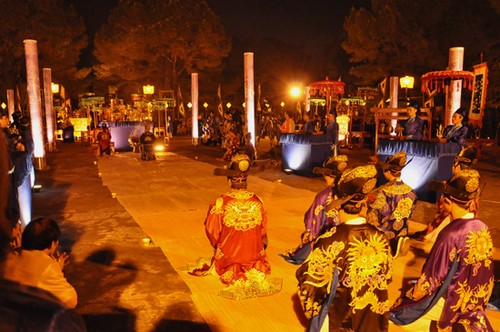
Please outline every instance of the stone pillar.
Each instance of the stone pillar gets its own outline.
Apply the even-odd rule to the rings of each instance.
[[[15,110],[15,103],[14,90],[12,89],[8,89],[7,92],[7,98],[8,110],[8,114],[9,122],[13,123],[13,116],[12,116]]]
[[[399,78],[396,76],[391,76],[390,79],[390,108],[398,108],[398,96],[399,82]],[[396,135],[395,129],[396,129],[397,124],[397,120],[393,119],[392,121],[391,119],[391,124],[392,130],[390,134],[392,135]],[[396,113],[392,113],[393,117],[398,115],[397,111]]]
[[[310,88],[309,86],[305,88],[306,92],[306,96],[305,111],[308,115],[311,115],[310,112],[311,107],[310,102]]]
[[[449,86],[447,86],[446,99],[445,122],[445,126],[452,124],[452,117],[454,113],[461,105],[462,80],[451,80]],[[463,69],[464,47],[454,47],[449,49],[449,59],[448,70],[455,71],[462,71]]]
[[[55,126],[55,119],[53,103],[52,83],[51,68],[43,68],[43,77],[45,109],[46,130],[47,140],[47,151],[51,152],[55,151],[54,128]]]
[[[191,76],[191,89],[192,117],[192,141],[193,145],[197,146],[199,142],[198,121],[198,98],[199,94],[198,85],[198,73],[192,73]]]
[[[26,63],[27,79],[27,85],[32,136],[34,145],[34,165],[36,169],[43,169],[46,167],[45,158],[45,151],[43,129],[42,111],[41,107],[40,84],[38,59],[37,42],[36,40],[26,39],[24,42]]]
[[[255,130],[255,105],[254,100],[255,96],[254,79],[254,52],[244,52],[244,81],[245,99],[246,121],[247,125],[246,132],[244,129],[243,132],[244,136],[249,131],[252,135],[252,143],[255,147],[255,139],[256,135]]]

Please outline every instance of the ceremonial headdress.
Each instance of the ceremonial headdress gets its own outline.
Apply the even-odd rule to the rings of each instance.
[[[375,188],[377,180],[377,171],[374,165],[367,165],[365,166],[359,166],[342,174],[336,186],[332,187],[332,192],[335,198],[327,207],[327,209],[339,209],[344,204],[350,201],[360,201],[364,199],[366,195]]]
[[[338,156],[333,156],[329,158],[324,162],[322,167],[313,167],[313,174],[318,174],[330,176],[336,176],[340,174],[345,170],[347,166],[348,158],[346,155],[336,155]]]
[[[477,162],[478,150],[475,146],[471,145],[466,147],[461,150],[459,154],[455,157],[455,162],[467,167]]]
[[[221,176],[225,176],[230,177],[232,181],[243,182],[247,180],[248,175],[251,165],[251,161],[247,154],[237,154],[232,157],[229,166],[222,168],[216,168],[214,171],[214,175]]]
[[[405,151],[400,151],[395,154],[391,156],[387,157],[387,159],[383,162],[378,162],[379,167],[383,169],[384,171],[388,170],[392,170],[401,171],[411,160],[407,162],[407,156]]]
[[[444,194],[450,196],[457,201],[465,203],[471,200],[479,197],[480,177],[479,173],[475,170],[469,169],[465,169],[467,170],[462,170],[445,183],[437,181],[431,181],[429,184],[429,189],[442,192]]]

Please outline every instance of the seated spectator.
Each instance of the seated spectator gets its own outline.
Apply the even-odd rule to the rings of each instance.
[[[82,332],[87,330],[82,318],[73,310],[66,307],[50,293],[38,288],[22,285],[16,282],[9,281],[2,277],[5,269],[5,260],[9,247],[9,243],[11,239],[11,227],[4,213],[7,203],[8,188],[9,182],[7,174],[9,169],[7,151],[7,145],[4,135],[0,135],[0,323],[0,328],[2,331],[51,332]]]
[[[452,123],[444,129],[443,135],[446,139],[446,143],[457,143],[464,147],[468,136],[468,127],[466,126],[468,110],[462,107],[455,111],[452,117]]]
[[[13,281],[18,282],[24,285],[36,287],[50,292],[69,308],[75,308],[77,304],[77,294],[72,285],[68,282],[64,276],[63,271],[67,258],[67,254],[57,255],[56,251],[58,246],[61,233],[56,221],[48,218],[38,218],[31,221],[24,230],[22,237],[22,250],[19,254],[13,252],[9,254],[5,263],[4,278]]]
[[[424,126],[424,120],[418,116],[421,114],[419,103],[415,101],[411,101],[407,108],[407,111],[409,118],[404,125],[404,135],[407,140],[421,140],[423,136]]]

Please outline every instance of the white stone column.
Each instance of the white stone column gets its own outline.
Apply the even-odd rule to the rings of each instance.
[[[254,52],[244,52],[244,79],[245,99],[246,121],[246,132],[244,129],[243,132],[244,136],[248,132],[250,132],[252,136],[252,143],[255,147],[255,139],[256,135],[255,130],[255,105],[254,101],[255,97],[254,78]]]
[[[53,102],[52,83],[51,68],[43,68],[43,84],[44,90],[45,112],[46,127],[47,147],[47,151],[51,152],[55,151],[54,128],[55,120]]]
[[[198,83],[198,73],[191,73],[191,86],[192,120],[192,144],[196,146],[199,142],[198,121],[198,100],[199,96]]]
[[[37,42],[36,40],[26,39],[24,42],[26,63],[28,96],[32,136],[34,144],[34,165],[36,169],[43,169],[46,167],[45,160],[45,151],[43,129],[42,111],[41,107],[40,84],[38,59]]]
[[[399,82],[399,78],[396,76],[391,76],[390,79],[390,108],[398,108],[398,96]],[[391,120],[391,122],[392,132],[389,134],[393,135],[397,135],[396,134],[395,130],[397,125],[397,121],[398,120],[395,119]],[[399,114],[396,112],[391,115],[396,116]]]
[[[14,90],[12,89],[8,89],[7,92],[7,98],[8,110],[8,114],[9,122],[13,123],[13,116],[12,116],[15,111],[15,103]]]
[[[309,116],[310,114],[310,110],[311,106],[310,101],[310,88],[308,85],[305,90],[306,92],[306,96],[305,111]]]
[[[446,102],[445,119],[445,126],[452,124],[452,117],[454,113],[461,105],[462,80],[451,80],[450,84],[447,88]],[[464,47],[454,47],[449,49],[449,59],[448,70],[457,71],[462,71],[463,69]]]

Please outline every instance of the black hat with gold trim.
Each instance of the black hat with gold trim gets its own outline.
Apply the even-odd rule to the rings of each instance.
[[[407,162],[407,156],[405,151],[400,151],[395,154],[391,156],[387,157],[387,159],[383,162],[379,162],[378,165],[381,168],[385,171],[388,170],[392,170],[401,171],[411,160]]]
[[[345,170],[347,166],[348,158],[346,155],[336,155],[338,156],[333,156],[329,158],[324,162],[322,167],[314,167],[312,172],[315,174],[325,175],[334,177],[340,174]]]
[[[462,164],[460,165],[468,167],[473,164],[477,162],[478,150],[474,145],[473,145],[465,147],[461,150],[459,154],[455,157],[455,163]]]
[[[216,168],[214,171],[214,175],[220,176],[235,177],[243,177],[246,181],[251,165],[251,161],[247,154],[237,154],[232,157],[229,166],[222,168]]]
[[[377,170],[374,165],[368,165],[364,166],[359,166],[342,174],[336,186],[332,187],[332,192],[335,198],[327,207],[327,209],[339,209],[344,204],[350,201],[360,201],[364,199],[366,195],[372,191],[376,187],[377,177]]]
[[[460,171],[448,181],[445,183],[437,181],[431,181],[429,184],[429,189],[442,192],[445,195],[452,196],[450,197],[459,202],[465,203],[471,200],[479,197],[480,177],[479,173],[475,170],[469,169]]]

